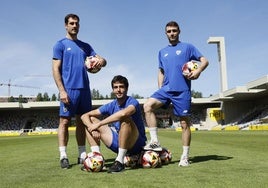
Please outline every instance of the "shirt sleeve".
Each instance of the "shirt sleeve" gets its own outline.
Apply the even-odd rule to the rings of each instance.
[[[53,59],[62,60],[63,56],[64,47],[62,43],[58,42],[54,45],[53,50]]]

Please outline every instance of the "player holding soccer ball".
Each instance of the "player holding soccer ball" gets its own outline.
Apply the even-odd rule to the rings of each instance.
[[[76,118],[76,137],[78,145],[79,154],[77,163],[82,164],[83,160],[86,156],[85,147],[85,131],[84,126],[80,118],[81,115],[91,109],[91,95],[87,70],[85,67],[85,61],[88,56],[94,56],[95,58],[93,67],[102,67],[106,65],[106,60],[98,55],[90,45],[78,39],[77,37],[80,25],[79,24],[80,18],[74,14],[68,14],[65,18],[66,37],[60,40],[54,45],[53,52],[53,59],[52,70],[54,79],[59,91],[60,101],[60,111],[59,113],[60,117],[58,131],[58,140],[60,155],[60,163],[62,168],[66,169],[70,167],[66,149],[68,142],[69,135],[68,130],[68,126],[70,125],[71,119],[74,115]]]
[[[100,152],[100,140],[111,150],[118,154],[113,164],[109,169],[108,172],[112,173],[116,172],[120,172],[125,169],[124,162],[124,158],[126,154],[133,155],[139,154],[143,149],[146,143],[146,139],[144,123],[143,124],[142,114],[139,103],[136,99],[132,97],[127,95],[128,89],[129,84],[127,78],[119,75],[112,78],[111,84],[113,92],[116,97],[113,101],[87,113],[83,114],[81,118],[84,123],[87,127],[87,138],[89,143],[91,147],[91,152]],[[107,117],[103,119],[102,117]]]
[[[164,48],[160,50],[158,55],[159,61],[158,83],[159,89],[148,99],[144,105],[145,118],[149,129],[151,140],[144,148],[146,150],[150,150],[161,151],[162,149],[157,134],[156,116],[153,111],[161,107],[167,107],[171,102],[173,105],[173,109],[174,115],[180,117],[180,124],[182,128],[182,138],[183,152],[178,166],[189,166],[189,149],[191,140],[190,121],[191,91],[191,81],[198,78],[208,65],[207,59],[191,44],[179,41],[180,28],[176,22],[172,21],[167,23],[165,28],[165,32],[170,44]],[[182,68],[185,63],[192,60],[201,62],[197,69],[184,76],[182,72]]]

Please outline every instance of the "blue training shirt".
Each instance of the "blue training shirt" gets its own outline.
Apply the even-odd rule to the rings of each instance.
[[[123,109],[124,109],[130,105],[132,105],[135,107],[136,111],[135,113],[131,115],[132,120],[133,120],[137,127],[139,132],[140,136],[146,140],[145,129],[144,122],[142,118],[142,115],[140,105],[138,101],[134,98],[130,96],[127,96],[127,98],[125,102],[120,106],[118,104],[116,99],[111,102],[99,107],[100,113],[103,115],[111,115]],[[116,122],[114,122],[113,125],[115,128],[118,133],[120,129],[120,122],[118,121]]]
[[[170,45],[160,50],[158,55],[159,63],[159,68],[164,70],[164,79],[162,87],[167,91],[180,91],[191,90],[191,81],[185,78],[182,73],[182,68],[185,63],[189,61],[194,60],[199,61],[200,59],[203,55],[199,52],[197,48],[190,44],[189,43],[179,42],[178,44],[174,46]]]
[[[84,65],[85,60],[87,56],[95,56],[96,54],[93,48],[88,44],[79,40],[71,40],[67,38],[64,38],[56,43],[54,46],[53,51],[53,59],[57,59],[62,61],[61,73],[64,86],[67,89],[89,89],[89,81],[87,71]]]

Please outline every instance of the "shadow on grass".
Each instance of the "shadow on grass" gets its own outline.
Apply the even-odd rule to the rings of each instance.
[[[213,160],[229,160],[234,158],[232,157],[225,156],[213,155],[208,155],[204,156],[198,156],[190,157],[190,162],[193,163],[197,163]],[[107,171],[107,170],[113,163],[115,159],[114,158],[112,159],[105,159],[105,169],[102,171]],[[173,160],[168,164],[172,164],[177,163],[180,161],[178,160]],[[78,165],[77,162],[76,164],[72,164],[71,163],[70,168],[76,165]],[[142,166],[138,166],[135,168],[132,169],[141,168],[142,168]]]
[[[205,156],[198,156],[190,157],[190,161],[194,163],[205,162],[205,161],[214,160],[226,160],[233,159],[233,157],[224,156],[214,155],[207,155]]]
[[[105,159],[105,165],[106,167],[110,167],[113,163],[115,160],[115,158],[111,159]]]

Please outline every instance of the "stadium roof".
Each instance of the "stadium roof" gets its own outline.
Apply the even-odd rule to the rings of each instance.
[[[260,78],[256,80],[249,82],[244,86],[238,86],[232,89],[230,89],[218,94],[218,95],[211,96],[210,99],[213,101],[222,101],[231,100],[236,101],[249,100],[253,99],[267,97],[268,99],[268,75],[265,76]]]

